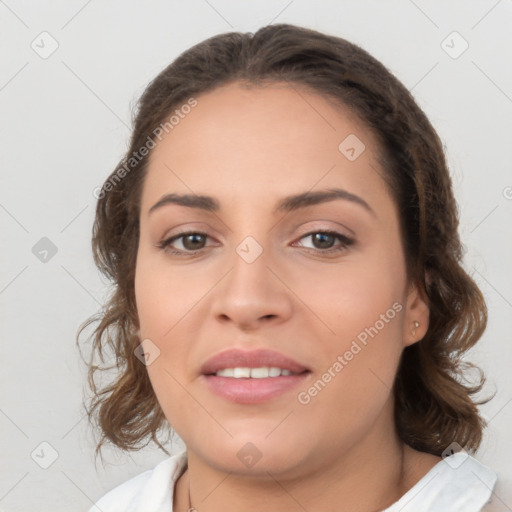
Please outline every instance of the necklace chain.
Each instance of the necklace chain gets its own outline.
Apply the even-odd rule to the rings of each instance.
[[[191,501],[190,482],[190,475],[189,473],[188,484],[188,504],[189,502],[188,512],[197,512],[195,508],[192,506]]]

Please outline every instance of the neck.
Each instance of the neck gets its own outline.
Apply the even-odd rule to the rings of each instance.
[[[401,443],[394,430],[383,430],[379,421],[368,435],[343,454],[315,453],[301,465],[303,473],[293,471],[276,475],[269,471],[262,471],[257,475],[238,474],[233,471],[222,471],[206,463],[201,457],[189,450],[188,469],[176,486],[175,511],[180,512],[191,509],[203,512],[227,512],[243,510],[248,512],[264,510],[287,510],[291,512],[313,511],[317,510],[343,512],[353,511],[372,512],[386,508],[399,499],[415,482],[411,480],[411,449]]]

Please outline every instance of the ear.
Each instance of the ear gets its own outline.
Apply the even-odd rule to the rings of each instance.
[[[429,308],[427,299],[416,284],[410,284],[406,304],[402,337],[404,347],[420,341],[425,335],[428,329],[429,323]]]

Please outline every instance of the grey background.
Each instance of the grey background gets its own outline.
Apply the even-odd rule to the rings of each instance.
[[[86,373],[75,346],[77,325],[99,309],[109,288],[94,268],[89,245],[95,202],[93,190],[102,183],[127,147],[132,107],[147,83],[182,51],[206,37],[231,30],[253,31],[268,23],[290,22],[342,36],[364,47],[383,62],[410,88],[438,131],[446,147],[460,209],[462,237],[466,247],[465,263],[486,295],[490,312],[488,330],[469,358],[485,370],[489,379],[484,395],[497,390],[496,397],[481,409],[491,423],[477,458],[497,471],[501,481],[496,490],[497,510],[512,510],[512,391],[510,370],[512,359],[512,286],[511,261],[512,175],[510,171],[512,120],[512,3],[508,1],[289,1],[231,2],[223,0],[163,1],[30,1],[0,0],[0,77],[1,161],[0,218],[2,234],[0,275],[1,333],[0,421],[2,468],[0,482],[0,511],[84,511],[109,489],[161,461],[166,455],[151,447],[133,454],[106,451],[107,467],[94,467],[94,437],[87,424],[81,404]],[[179,439],[173,449],[182,449]]]

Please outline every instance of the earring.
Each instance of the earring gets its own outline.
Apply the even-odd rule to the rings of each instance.
[[[413,336],[417,335],[416,334],[416,329],[420,326],[420,322],[416,321],[414,321],[413,324],[414,325],[414,329],[412,331]]]

